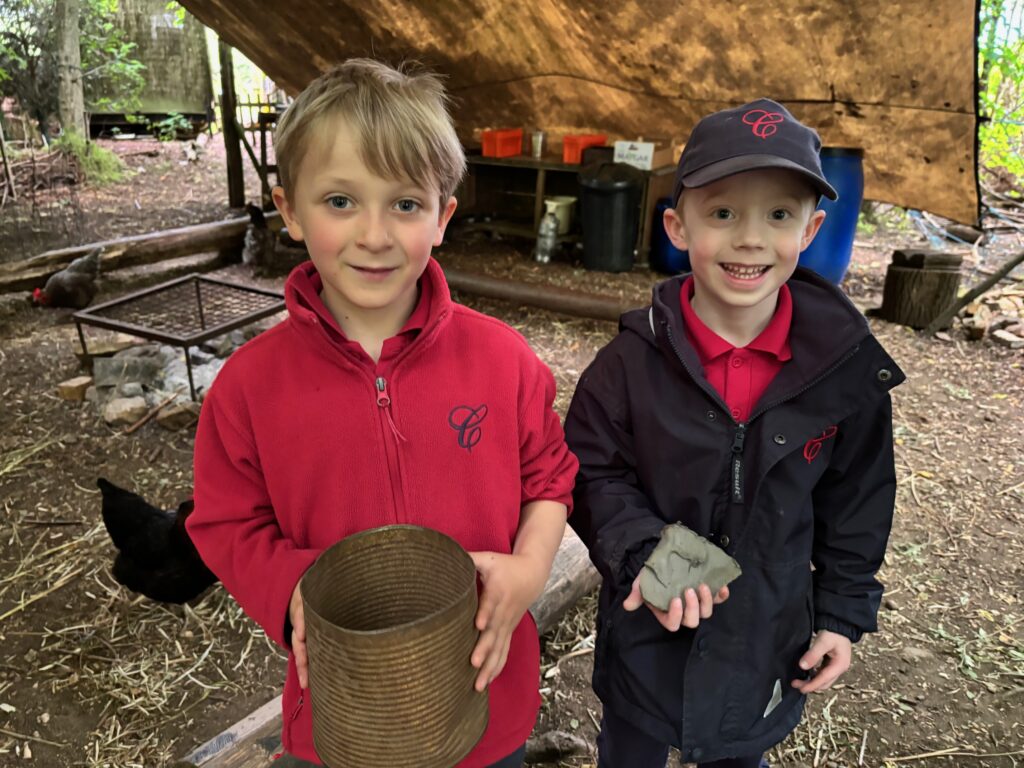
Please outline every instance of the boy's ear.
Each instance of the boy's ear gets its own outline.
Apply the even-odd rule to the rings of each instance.
[[[299,241],[303,240],[301,225],[298,221],[295,216],[294,210],[288,199],[283,187],[278,185],[272,188],[272,199],[277,209],[281,214],[286,226],[288,230],[288,235],[294,240]]]
[[[433,243],[434,248],[442,244],[445,231],[450,220],[457,207],[457,201],[454,196],[449,198],[445,204],[441,208],[439,216],[438,227]]]
[[[807,248],[811,243],[820,229],[826,215],[825,211],[821,210],[815,210],[804,229],[801,241],[801,252]]]
[[[673,245],[681,250],[688,250],[687,237],[683,220],[673,208],[666,208],[663,215],[663,221],[665,230],[669,238]]]

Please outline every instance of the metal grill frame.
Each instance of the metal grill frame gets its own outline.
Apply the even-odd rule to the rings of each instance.
[[[197,401],[189,352],[190,348],[241,327],[284,310],[285,306],[283,293],[230,282],[193,273],[77,312],[73,315],[82,349],[85,365],[91,367],[92,357],[88,351],[82,325],[88,325],[121,332],[148,340],[155,341],[182,348],[184,352],[192,401]],[[118,307],[128,307],[142,299],[151,297],[190,282],[194,283],[197,306],[201,328],[194,332],[177,334],[154,329],[144,325],[109,318],[97,313]],[[201,287],[203,283],[226,288],[244,295],[252,295],[277,299],[274,303],[237,316],[228,321],[207,327],[204,311]]]

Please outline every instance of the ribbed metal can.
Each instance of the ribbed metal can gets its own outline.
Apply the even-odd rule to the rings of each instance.
[[[476,571],[470,556],[453,539],[439,532],[416,526],[395,524],[354,534],[324,551],[300,582],[306,625],[314,746],[328,768],[369,768],[375,766],[430,768],[450,768],[467,755],[483,735],[488,719],[487,696],[472,687],[477,671],[469,661],[478,636],[474,623],[477,606]]]

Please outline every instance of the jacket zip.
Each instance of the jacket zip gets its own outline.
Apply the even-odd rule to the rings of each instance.
[[[748,425],[755,419],[769,410],[801,395],[835,371],[859,351],[860,344],[856,344],[843,356],[825,371],[794,392],[788,394],[783,397],[764,406],[749,417],[746,422],[736,422],[736,430],[731,448],[730,486],[732,503],[740,504],[744,502],[744,484],[742,454]],[[677,358],[694,381],[707,390],[702,378],[695,376],[683,357],[676,343],[670,326],[666,322],[665,327],[667,338]],[[715,400],[722,404],[722,400],[717,392],[711,392]],[[727,406],[724,411],[729,412]]]
[[[385,449],[387,457],[387,467],[392,492],[393,508],[397,523],[405,522],[404,504],[401,488],[400,463],[397,443],[406,441],[394,422],[391,412],[391,398],[388,392],[386,379],[382,377],[377,377],[374,382],[376,393],[376,403],[381,414],[382,430],[384,434]],[[387,439],[387,431],[390,431],[394,439]]]

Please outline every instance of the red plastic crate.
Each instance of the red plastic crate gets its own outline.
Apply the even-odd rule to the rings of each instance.
[[[563,163],[570,164],[577,164],[581,163],[582,153],[587,147],[596,146],[603,146],[606,144],[607,136],[602,134],[580,134],[578,135],[568,135],[564,137],[563,146]]]
[[[482,156],[497,158],[515,156],[522,154],[522,146],[523,132],[521,128],[507,129],[486,130],[482,131]]]

